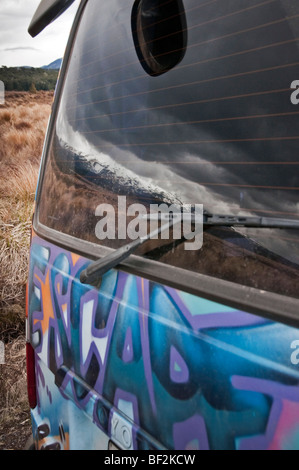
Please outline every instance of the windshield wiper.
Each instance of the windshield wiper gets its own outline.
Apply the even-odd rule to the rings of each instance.
[[[187,213],[162,213],[149,214],[141,217],[147,220],[154,220],[167,221],[164,225],[146,235],[145,237],[139,238],[114,251],[110,254],[92,263],[80,273],[80,281],[83,283],[91,283],[116,266],[126,259],[148,240],[167,229],[171,228],[174,224],[188,220],[192,223],[199,223],[198,215],[191,212]],[[299,221],[290,219],[254,216],[217,215],[204,210],[201,221],[204,227],[214,226],[235,227],[260,228],[291,229],[299,229]]]
[[[203,226],[220,226],[231,227],[266,228],[293,229],[299,229],[299,220],[279,218],[273,217],[251,216],[224,215],[220,214],[214,214],[204,210],[202,217],[202,221],[200,215],[193,212],[183,213],[176,213],[160,212],[149,214],[140,217],[149,220],[170,220],[175,219],[174,223],[186,220],[192,223],[197,223],[202,222]]]
[[[203,224],[209,226],[222,226],[231,227],[266,228],[295,229],[299,229],[299,220],[286,219],[280,218],[270,217],[254,216],[250,216],[220,215],[213,214],[206,211],[204,211],[203,216]]]

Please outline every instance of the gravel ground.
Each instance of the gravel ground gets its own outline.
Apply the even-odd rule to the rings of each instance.
[[[26,446],[28,440],[31,436],[31,427],[30,418],[24,414],[15,418],[11,423],[4,425],[0,432],[0,450],[24,450]]]

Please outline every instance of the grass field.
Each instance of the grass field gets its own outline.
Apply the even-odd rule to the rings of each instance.
[[[28,262],[31,222],[33,212],[35,192],[43,143],[53,97],[53,92],[40,92],[32,94],[27,92],[7,92],[5,105],[0,107],[0,265],[0,340],[5,343],[5,364],[0,365],[0,449],[9,448],[16,449],[21,448],[28,433],[29,419],[26,386],[25,355],[25,291],[28,269]]]

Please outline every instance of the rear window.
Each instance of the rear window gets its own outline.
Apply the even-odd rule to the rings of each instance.
[[[295,81],[299,79],[298,39],[299,35],[299,3],[294,0],[208,0],[101,0],[89,0],[82,16],[68,67],[45,168],[38,205],[40,223],[57,231],[88,241],[115,248],[128,242],[123,226],[118,226],[121,199],[128,206],[139,203],[148,208],[152,204],[203,205],[204,209],[219,214],[258,215],[297,219],[299,187],[298,158],[298,107]],[[297,230],[227,228],[215,227],[204,230],[202,249],[187,251],[179,240],[148,243],[140,255],[168,264],[246,285],[299,298],[299,239]],[[115,238],[99,237],[96,228],[100,220],[99,206],[107,204],[115,209]]]

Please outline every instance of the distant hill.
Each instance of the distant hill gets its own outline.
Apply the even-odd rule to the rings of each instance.
[[[41,90],[50,91],[55,89],[59,71],[59,69],[50,67],[51,63],[47,68],[21,67],[8,67],[4,66],[0,67],[0,80],[4,82],[5,90],[10,91],[30,91],[32,92]]]
[[[58,59],[48,65],[43,66],[42,69],[53,70],[59,70],[61,67],[62,62],[62,58]]]

